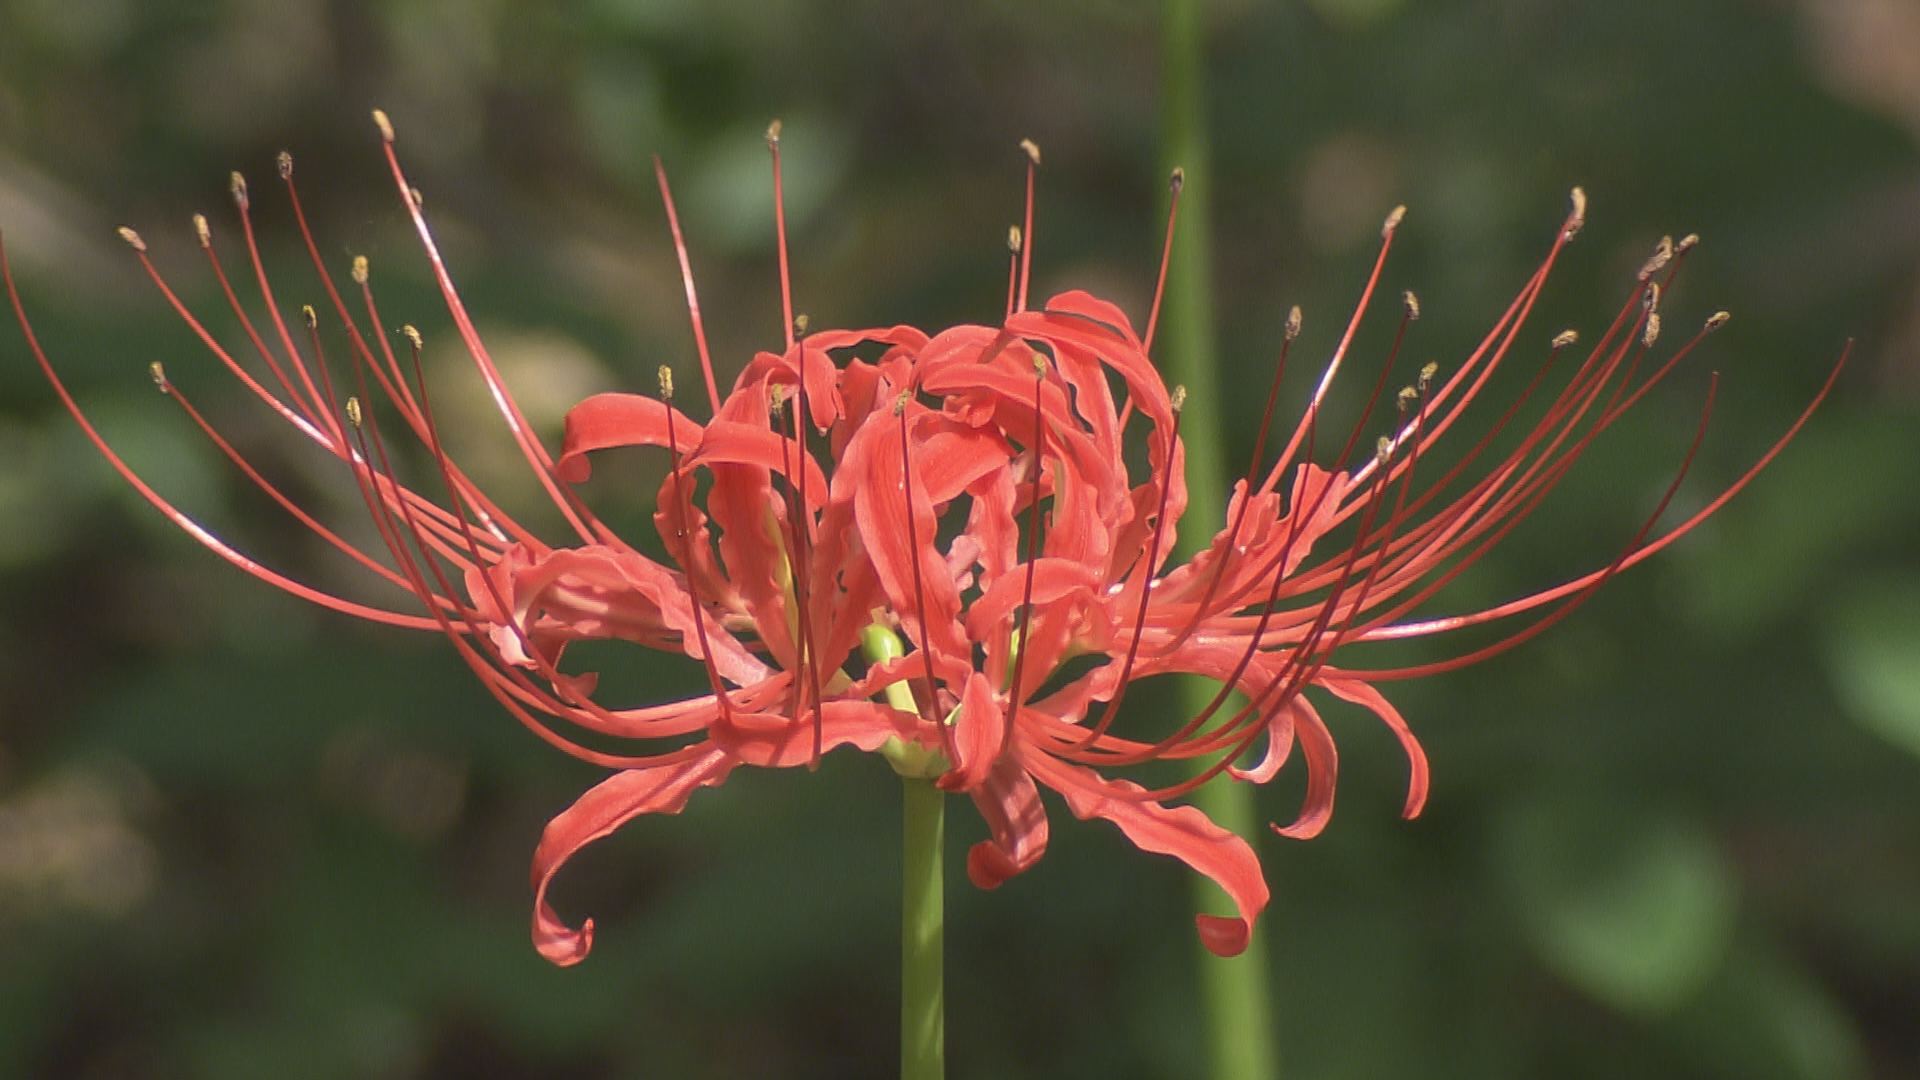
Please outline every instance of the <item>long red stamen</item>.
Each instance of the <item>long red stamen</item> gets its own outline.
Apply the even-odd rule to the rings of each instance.
[[[13,279],[4,244],[0,242],[0,276],[31,354],[65,409],[102,457],[138,494],[177,527],[230,564],[256,578],[311,603],[363,619],[409,629],[432,630],[437,625],[431,620],[350,601],[304,584],[264,566],[216,537],[196,520],[174,506],[151,487],[121,459],[85,415],[53,369],[29,321]],[[155,371],[155,381],[164,392],[172,387],[162,371]]]
[[[231,188],[240,221],[250,263],[271,322],[285,350],[285,359],[303,388],[316,416],[323,420],[330,435],[344,450],[346,438],[330,403],[320,395],[311,377],[302,363],[269,281],[250,217],[250,198],[245,180],[240,173],[231,173]]]
[[[791,290],[784,204],[781,150],[782,121],[774,119],[765,133],[772,160],[772,176],[779,276],[783,319],[783,331],[787,348],[791,350],[795,342],[794,331],[794,313]]]
[[[214,246],[210,227],[204,215],[195,214],[193,218],[196,234],[202,249],[206,254],[214,274],[230,307],[255,349],[284,393],[286,401],[308,421],[318,427],[318,417],[304,397],[297,392],[264,340],[236,294]]]
[[[1848,361],[1853,343],[1849,341],[1827,375],[1825,382],[1786,431],[1748,469],[1718,495],[1685,520],[1629,554],[1618,569],[1629,569],[1680,539],[1738,495],[1795,438],[1829,394]],[[1358,636],[1358,640],[1375,641],[1439,634],[1516,615],[1575,593],[1610,573],[1605,567],[1539,592],[1477,612],[1377,628],[1370,628]]]
[[[1026,311],[1029,288],[1031,281],[1031,256],[1033,232],[1036,173],[1040,163],[1040,151],[1036,143],[1029,139],[1023,139],[1019,145],[1027,158],[1023,223],[1021,233],[1019,287],[1014,310],[1018,312]]]
[[[1693,438],[1675,476],[1655,508],[1620,553],[1605,570],[1591,576],[1591,581],[1568,597],[1564,603],[1534,623],[1500,640],[1448,660],[1400,668],[1368,670],[1361,674],[1367,681],[1396,681],[1449,671],[1472,665],[1501,654],[1533,638],[1564,619],[1593,596],[1602,585],[1625,566],[1627,562],[1642,546],[1645,538],[1671,503],[1697,455],[1711,416],[1718,380],[1717,371],[1712,377]]]
[[[430,264],[444,304],[467,351],[487,387],[488,391],[527,463],[569,526],[585,540],[599,534],[604,542],[611,532],[579,511],[578,504],[558,482],[552,458],[532,432],[530,425],[507,389],[499,371],[485,347],[461,299],[425,219],[419,192],[409,184],[396,152],[394,130],[385,112],[375,109],[372,115],[382,139],[382,148],[390,172]]]
[[[1277,396],[1291,347],[1300,332],[1302,317],[1298,306],[1290,310],[1285,327],[1283,342],[1275,367],[1246,473],[1241,502],[1230,528],[1227,542],[1222,548],[1206,586],[1187,623],[1161,651],[1170,652],[1180,647],[1189,639],[1211,606],[1236,546],[1255,494],[1254,484],[1277,403]],[[1310,437],[1307,452],[1309,460],[1312,452]]]
[[[712,412],[717,416],[720,406],[720,397],[713,368],[688,253],[665,171],[657,154],[652,160],[680,270],[692,329]]]
[[[919,545],[915,520],[912,458],[909,447],[907,408],[912,396],[911,391],[903,391],[895,401],[894,411],[899,423],[903,493],[907,509],[905,517],[914,597],[915,615],[922,636],[917,648],[922,657],[923,677],[923,700],[920,706],[920,714],[923,719],[935,721],[940,733],[944,749],[950,761],[954,758],[952,728],[937,717],[938,701],[931,648],[932,636],[927,623]]]
[[[1020,619],[1016,633],[1007,712],[998,757],[1004,754],[1011,740],[1023,695],[1023,671],[1026,659],[1033,649],[1029,634],[1033,609],[1032,596],[1039,551],[1039,537],[1041,526],[1041,489],[1045,460],[1045,425],[1041,398],[1046,370],[1044,361],[1035,357],[1034,407],[1035,425],[1032,447],[1032,477],[1027,544],[1027,562]]]
[[[1163,478],[1159,483],[1160,493],[1156,515],[1147,556],[1142,565],[1141,593],[1131,636],[1113,696],[1109,699],[1100,719],[1083,738],[1068,749],[1081,750],[1095,742],[1107,733],[1124,698],[1136,660],[1150,603],[1152,587],[1159,561],[1160,549],[1171,483]],[[1173,419],[1170,440],[1177,440],[1185,394],[1185,387],[1176,387],[1171,397]]]
[[[1156,281],[1142,346],[1142,353],[1150,355],[1156,331],[1167,279],[1179,205],[1185,177],[1184,168],[1174,167],[1169,180],[1170,194],[1167,221],[1162,253],[1156,277]]]
[[[677,536],[682,542],[681,557],[684,563],[687,589],[702,662],[723,718],[730,719],[730,705],[712,654],[706,626],[706,609],[699,596],[697,584],[696,561],[693,554],[694,534],[688,522],[690,504],[684,481],[681,457],[677,440],[671,369],[663,365],[659,369],[660,393],[666,407],[668,448],[674,484],[675,511],[678,518]]]

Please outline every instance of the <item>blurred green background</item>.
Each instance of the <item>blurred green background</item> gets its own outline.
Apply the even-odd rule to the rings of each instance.
[[[1337,715],[1346,764],[1334,826],[1310,845],[1257,837],[1275,898],[1254,945],[1271,961],[1287,1076],[1920,1077],[1920,7],[1905,0],[1295,0],[1208,7],[1212,203],[1229,461],[1244,457],[1287,304],[1306,307],[1308,356],[1325,356],[1363,278],[1386,209],[1413,206],[1386,286],[1419,288],[1426,309],[1407,360],[1458,363],[1544,251],[1575,182],[1594,202],[1535,328],[1599,330],[1661,233],[1705,235],[1667,309],[1670,333],[1726,306],[1736,320],[1580,467],[1557,498],[1432,610],[1463,610],[1607,561],[1653,504],[1685,446],[1710,368],[1724,373],[1714,426],[1680,506],[1699,505],[1777,437],[1853,334],[1857,360],[1828,406],[1758,486],[1677,549],[1627,576],[1540,642],[1476,670],[1389,689],[1432,753],[1435,792],[1421,821],[1397,820],[1405,760],[1376,722]],[[195,305],[218,305],[186,220],[205,209],[232,246],[226,170],[245,169],[284,302],[319,300],[272,179],[273,153],[290,148],[327,257],[371,256],[386,318],[424,330],[453,442],[509,507],[538,500],[462,361],[380,164],[367,108],[385,106],[481,329],[551,446],[566,405],[592,390],[651,386],[653,365],[692,354],[648,159],[658,151],[673,173],[724,379],[780,333],[762,128],[784,118],[798,301],[818,326],[995,319],[1025,135],[1043,145],[1035,294],[1082,285],[1142,312],[1158,248],[1158,19],[1151,8],[1107,1],[709,5],[690,0],[603,0],[579,4],[0,0],[0,224],[44,341],[107,436],[168,495],[269,563],[360,596],[379,596],[225,467],[146,381],[157,358],[254,458],[340,522],[358,523],[352,487],[231,387],[139,275],[111,227],[137,225]],[[591,960],[559,972],[528,946],[526,864],[541,827],[597,774],[547,751],[506,719],[441,643],[317,611],[236,574],[150,513],[84,445],[7,327],[0,362],[0,1075],[42,1077],[885,1076],[895,1057],[898,785],[880,761],[836,754],[816,775],[752,772],[588,851],[559,880],[556,903],[601,925]],[[1053,808],[1054,845],[1037,869],[986,896],[956,872],[979,822],[957,805],[949,902],[949,1054],[956,1077],[1187,1077],[1203,1062],[1185,873]],[[613,520],[642,529],[659,463],[600,471],[589,495]],[[619,689],[657,698],[700,685],[697,668],[615,649]],[[1289,820],[1302,789],[1297,771],[1261,793],[1265,814]]]

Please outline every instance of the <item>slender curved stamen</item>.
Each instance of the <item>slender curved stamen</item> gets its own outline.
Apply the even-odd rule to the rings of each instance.
[[[1303,437],[1307,423],[1317,416],[1324,398],[1348,351],[1380,280],[1398,228],[1405,216],[1406,206],[1398,206],[1387,217],[1381,231],[1381,245],[1356,307],[1341,338],[1310,399],[1302,419],[1262,485],[1262,491],[1270,491],[1288,469]]]
[[[923,678],[923,700],[920,704],[920,717],[934,721],[939,707],[931,648],[931,635],[927,622],[919,544],[915,520],[912,458],[910,454],[906,408],[912,397],[911,390],[901,392],[894,402],[893,411],[899,422],[903,494],[906,502],[906,523],[911,577],[914,593],[915,615],[920,632],[918,650],[922,656]],[[954,756],[952,728],[948,723],[937,723],[943,747],[950,761]]]
[[[1082,739],[1067,748],[1071,751],[1083,750],[1106,734],[1116,716],[1130,682],[1143,632],[1151,598],[1152,587],[1159,563],[1160,549],[1171,484],[1164,476],[1159,482],[1160,492],[1154,526],[1141,575],[1141,594],[1128,647],[1113,695],[1109,700],[1099,720]],[[1176,387],[1170,398],[1173,415],[1169,443],[1177,441],[1186,393],[1185,387]]]
[[[1179,206],[1185,178],[1184,169],[1176,166],[1171,173],[1169,182],[1170,192],[1167,220],[1162,252],[1141,351],[1150,356],[1160,313],[1169,268]]]
[[[1688,533],[1740,493],[1795,438],[1833,388],[1850,357],[1853,344],[1850,340],[1827,375],[1826,381],[1784,433],[1743,474],[1685,520],[1628,555],[1618,568],[1623,571],[1653,556]],[[1609,573],[1603,568],[1519,599],[1472,613],[1391,626],[1370,627],[1355,640],[1377,641],[1438,634],[1514,616],[1581,590]]]
[[[660,159],[657,155],[652,159],[680,269],[690,319],[712,412],[717,415],[720,407],[720,397],[714,373],[688,253],[665,171]]]
[[[1033,651],[1030,633],[1033,609],[1032,594],[1040,549],[1039,538],[1041,527],[1041,489],[1046,453],[1046,439],[1042,398],[1046,370],[1045,361],[1035,356],[1034,405],[1035,426],[1032,447],[1032,479],[1028,529],[1026,570],[1020,619],[1013,644],[1013,665],[1008,693],[1008,705],[999,753],[1003,755],[1011,741],[1023,696],[1023,672],[1026,658]],[[1037,162],[1037,151],[1032,154]]]
[[[302,363],[269,281],[261,256],[250,213],[250,198],[244,176],[234,171],[230,177],[230,186],[241,224],[248,257],[271,323],[285,350],[285,359],[304,389],[314,414],[325,422],[328,431],[339,446],[346,448],[346,438],[329,402],[320,395],[312,379]],[[145,253],[141,251],[142,261],[146,262]]]
[[[766,131],[766,141],[771,154],[777,251],[785,344],[790,351],[794,345],[794,314],[791,290],[782,175],[781,142],[782,122],[775,118]]]
[[[1023,222],[1021,230],[1019,288],[1014,310],[1018,312],[1025,311],[1031,279],[1031,254],[1033,234],[1036,173],[1040,163],[1040,151],[1036,143],[1029,139],[1023,139],[1019,145],[1027,158]]]
[[[696,745],[656,756],[613,755],[589,749],[557,733],[526,710],[520,699],[522,694],[531,694],[536,708],[543,694],[510,665],[500,668],[474,647],[471,641],[490,642],[470,609],[459,609],[468,628],[465,635],[437,608],[431,608],[443,631],[463,659],[493,696],[530,732],[549,745],[585,762],[610,768],[634,768],[682,758],[699,749]],[[397,560],[424,594],[429,588],[412,553],[398,535],[403,524],[418,539],[410,510],[402,503],[398,520],[392,509],[368,497],[368,505]],[[346,409],[359,451],[358,461],[380,460],[389,484],[394,481],[375,427],[373,448],[370,454],[367,433],[362,424],[364,418],[357,399],[349,398]],[[446,586],[442,572],[429,558],[424,565]],[[371,487],[362,489],[364,498]]]
[[[713,657],[706,627],[706,608],[699,595],[697,564],[693,551],[695,539],[688,519],[691,505],[686,490],[676,430],[671,369],[663,364],[658,370],[661,399],[665,405],[668,447],[674,484],[675,511],[678,518],[677,535],[681,542],[685,581],[702,662],[723,719],[730,719],[730,704]]]
[[[231,310],[239,321],[245,333],[284,394],[286,401],[307,421],[318,428],[320,423],[317,415],[304,397],[296,390],[239,299],[215,249],[210,228],[204,215],[195,214],[193,218],[197,237]]]
[[[1582,587],[1573,591],[1562,604],[1536,622],[1500,640],[1448,660],[1393,669],[1367,669],[1358,673],[1368,681],[1397,681],[1459,669],[1499,655],[1531,639],[1565,618],[1588,600],[1641,549],[1646,537],[1671,503],[1695,459],[1706,432],[1717,390],[1718,372],[1711,379],[1693,438],[1677,472],[1658,504],[1615,559]]]
[[[382,138],[382,149],[391,175],[430,264],[444,304],[467,351],[529,467],[570,528],[585,540],[608,531],[595,520],[589,525],[591,515],[581,516],[577,502],[557,479],[552,458],[531,431],[529,423],[510,393],[466,310],[424,217],[419,192],[409,184],[397,153],[393,128],[385,113],[377,109],[371,113]]]
[[[320,253],[296,186],[290,156],[282,153],[280,174],[309,260],[347,334],[355,358],[367,364],[377,382],[416,438],[427,441],[417,403],[412,397],[385,335],[376,335],[392,377],[375,362],[371,348],[340,293]],[[531,534],[490,503],[457,467],[454,472],[470,502],[478,502],[477,514],[495,536],[500,536],[500,526],[494,520],[502,521],[518,538],[531,539]],[[352,264],[352,277],[359,286],[373,327],[381,326],[372,299],[369,265],[365,257],[357,257]],[[583,520],[593,516],[576,504]]]
[[[804,401],[803,397],[796,400],[791,443],[800,445],[797,483],[790,439],[782,432],[781,441],[782,462],[786,477],[785,503],[787,514],[782,540],[786,547],[795,605],[796,657],[791,709],[795,722],[801,722],[807,706],[800,679],[804,674],[810,678],[814,716],[812,757],[808,766],[815,769],[822,749],[824,718],[821,702],[822,688],[815,642],[811,598],[811,553],[807,538],[810,527],[810,512],[806,507],[805,475],[808,458],[804,442]],[[777,408],[771,420],[777,426],[784,408]]]
[[[1229,531],[1227,542],[1222,548],[1202,595],[1187,623],[1161,651],[1168,654],[1186,643],[1211,607],[1221,581],[1225,574],[1255,495],[1254,483],[1263,454],[1277,402],[1277,396],[1292,344],[1299,335],[1302,319],[1300,307],[1296,306],[1290,310],[1286,323],[1282,345],[1275,367],[1245,477],[1243,494]],[[1307,458],[1311,460],[1312,450],[1310,436],[1307,446]]]

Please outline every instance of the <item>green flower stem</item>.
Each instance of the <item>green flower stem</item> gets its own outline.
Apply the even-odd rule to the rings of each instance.
[[[931,781],[946,765],[942,757],[894,740],[882,751],[903,779],[903,875],[901,933],[901,1080],[941,1080],[944,1076],[944,915],[943,870],[945,795]],[[878,663],[904,656],[904,644],[891,629],[876,623],[862,630],[862,651],[869,663]],[[907,681],[892,683],[883,692],[890,706],[913,713],[918,709]]]
[[[944,1076],[944,907],[943,900],[944,794],[929,780],[904,777],[903,830],[901,1080],[941,1080]]]
[[[1181,531],[1179,553],[1189,555],[1206,543],[1210,530],[1224,520],[1226,477],[1219,416],[1214,334],[1209,301],[1212,294],[1207,191],[1211,181],[1203,86],[1204,34],[1201,0],[1165,0],[1163,11],[1163,145],[1167,167],[1184,166],[1190,181],[1183,188],[1162,319],[1162,361],[1170,379],[1189,391],[1182,423],[1189,497],[1185,520],[1195,524]],[[1201,949],[1199,963],[1213,1076],[1218,1080],[1271,1080],[1279,1075],[1266,961],[1256,943],[1240,956],[1226,960]],[[1250,785],[1232,783],[1224,776],[1199,788],[1191,801],[1221,826],[1244,836],[1257,836],[1260,827]],[[1185,679],[1180,694],[1189,711],[1198,711],[1211,700],[1216,687],[1200,679]],[[1197,878],[1196,903],[1201,911],[1226,912],[1224,895],[1209,880]]]

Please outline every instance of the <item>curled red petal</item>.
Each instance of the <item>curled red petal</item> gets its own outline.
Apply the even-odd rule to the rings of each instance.
[[[1142,347],[1139,338],[1126,314],[1116,305],[1083,290],[1074,289],[1066,291],[1049,298],[1043,306],[1045,311],[1069,313],[1102,323],[1119,332],[1128,343],[1137,349]]]
[[[1404,818],[1413,819],[1422,812],[1429,792],[1429,764],[1423,748],[1400,713],[1374,686],[1361,680],[1324,675],[1315,682],[1342,699],[1366,708],[1380,718],[1398,738],[1409,759],[1410,775],[1407,795],[1402,813]]]
[[[1301,812],[1291,826],[1272,825],[1275,833],[1293,839],[1311,839],[1323,831],[1333,811],[1338,761],[1337,747],[1317,711],[1304,697],[1297,697],[1296,731],[1308,765],[1308,785]]]
[[[1129,781],[1105,780],[1090,769],[1068,765],[1041,753],[1019,752],[1018,756],[1036,778],[1062,795],[1073,815],[1083,820],[1099,817],[1114,823],[1136,847],[1148,852],[1171,855],[1218,884],[1238,910],[1238,917],[1199,915],[1195,920],[1203,943],[1215,955],[1234,956],[1245,950],[1254,926],[1270,897],[1254,852],[1244,839],[1212,822],[1204,813],[1192,806],[1169,807],[1137,797],[1143,788]]]
[[[566,924],[549,905],[546,892],[554,875],[579,849],[614,832],[635,817],[651,813],[678,814],[696,789],[721,784],[736,762],[722,750],[714,746],[699,753],[655,766],[623,770],[594,786],[548,824],[532,859],[532,882],[535,894],[532,928],[533,945],[545,959],[559,966],[570,966],[584,960],[591,948],[595,923],[588,918],[576,929]]]
[[[667,404],[657,399],[638,394],[602,393],[587,398],[569,410],[565,418],[562,451],[554,470],[563,481],[580,484],[590,476],[590,464],[586,455],[592,451],[629,446],[665,446],[667,442]],[[674,423],[678,451],[688,454],[699,445],[703,432],[702,426],[676,411]]]
[[[1048,821],[1032,777],[1019,763],[1009,758],[996,762],[983,783],[972,789],[972,799],[989,828],[992,839],[978,842],[970,848],[967,860],[967,874],[975,886],[988,891],[1031,866],[1044,854],[1048,841]]]
[[[1296,711],[1303,703],[1296,697],[1274,712],[1268,719],[1267,745],[1261,761],[1249,770],[1231,766],[1226,770],[1236,779],[1262,785],[1271,780],[1290,757],[1295,740]]]

